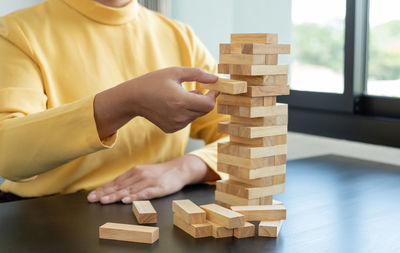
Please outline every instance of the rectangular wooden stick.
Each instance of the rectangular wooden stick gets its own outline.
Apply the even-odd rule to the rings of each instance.
[[[157,213],[153,207],[150,201],[133,201],[132,204],[132,210],[139,224],[156,223],[157,223]]]
[[[246,179],[257,179],[259,178],[272,176],[284,174],[286,173],[286,165],[270,166],[263,167],[255,169],[250,169],[245,167],[241,167],[233,165],[226,164],[220,161],[218,161],[218,171],[224,172],[229,174],[237,178]]]
[[[288,76],[289,75],[286,74],[282,75],[263,75],[257,76],[237,75],[231,75],[231,78],[235,80],[239,80],[246,81],[249,86],[253,86],[274,85],[288,85]]]
[[[247,185],[239,182],[228,180],[218,180],[216,183],[216,191],[222,192],[240,197],[242,198],[251,199],[259,198],[276,194],[284,192],[284,184],[280,184],[263,187],[256,187]]]
[[[219,78],[217,82],[215,83],[208,84],[204,83],[200,83],[200,88],[205,89],[218,91],[224,93],[233,94],[237,94],[246,93],[247,91],[247,83],[244,81],[240,81],[227,79],[223,78]]]
[[[218,104],[217,111],[221,114],[226,114],[239,117],[243,117],[254,118],[276,116],[283,115],[287,115],[288,113],[288,108],[287,104],[282,104],[278,103],[278,104],[271,106],[254,106],[250,107],[234,105],[230,105]]]
[[[267,64],[266,61],[266,56],[262,55],[239,54],[238,54],[220,54],[219,57],[219,63],[224,64],[246,64],[263,65]]]
[[[108,239],[115,240],[132,242],[145,243],[151,244],[159,239],[159,229],[160,228],[156,227],[137,225],[122,224],[116,223],[107,223],[99,227],[99,238],[104,239]]]
[[[259,147],[253,147],[245,145],[239,145],[234,143],[226,142],[224,143],[218,143],[218,152],[223,154],[227,154],[241,157],[250,158],[250,159],[257,158],[268,157],[278,155],[286,154],[287,152],[287,144],[273,146]]]
[[[242,125],[234,124],[235,123],[220,122],[218,125],[218,132],[223,133],[235,136],[249,138],[255,138],[271,136],[287,134],[287,127],[286,125],[280,126],[262,126],[250,127]]]
[[[189,224],[184,221],[179,215],[175,213],[173,217],[173,221],[174,225],[178,227],[195,238],[202,238],[212,236],[212,228],[211,224],[207,223],[201,224]]]
[[[207,221],[208,223],[212,225],[212,236],[215,238],[219,238],[232,237],[233,235],[233,229],[229,229],[217,224],[210,221]]]
[[[245,96],[254,97],[275,96],[288,95],[290,94],[290,87],[287,85],[268,85],[264,86],[248,86],[247,89],[247,93],[244,94]]]
[[[245,96],[235,95],[220,94],[217,98],[217,101],[218,105],[226,105],[243,106],[247,107],[260,106],[272,106],[276,105],[276,97],[253,97],[255,98]]]
[[[273,44],[277,44],[278,42],[278,34],[276,33],[237,33],[235,34],[231,34],[231,43],[260,43]]]
[[[206,215],[205,211],[188,199],[184,200],[174,200],[172,203],[172,208],[173,212],[179,215],[186,223],[191,224],[199,224],[206,223]]]
[[[252,206],[232,206],[231,209],[235,211],[244,215],[247,222],[248,221],[274,221],[279,220],[286,219],[286,208],[282,205],[256,205]]]
[[[278,220],[276,221],[260,221],[258,229],[258,236],[271,237],[278,237],[279,233],[283,223],[283,220]]]
[[[282,184],[286,183],[285,182],[285,174],[279,174],[279,175],[260,177],[262,178],[252,179],[246,179],[234,176],[235,175],[229,175],[229,180],[235,182],[235,181],[244,184],[257,187],[265,187],[273,185]]]
[[[246,238],[255,236],[255,227],[252,223],[246,222],[245,222],[244,226],[240,227],[234,229],[234,237],[239,239],[242,238]]]
[[[241,64],[218,64],[218,73],[222,74],[241,75],[259,76],[260,75],[284,75],[288,74],[288,69],[289,71],[288,65],[261,65]]]
[[[209,204],[200,206],[207,214],[207,219],[213,222],[222,226],[230,229],[239,227],[244,225],[243,215],[240,214],[228,209],[218,205],[214,204]]]
[[[225,50],[224,52],[234,54],[249,54],[256,55],[261,54],[259,55],[281,54],[290,54],[290,44],[274,44],[252,43],[233,43],[231,44],[224,44],[226,49],[228,49],[227,46],[229,46],[229,50]]]
[[[231,123],[236,124],[238,124],[250,126],[280,126],[287,125],[288,123],[288,116],[287,114],[285,115],[281,115],[264,117],[260,117],[252,118],[235,116],[231,115]]]
[[[230,208],[230,206],[245,205],[257,205],[272,204],[272,196],[266,196],[261,198],[249,199],[243,198],[238,196],[223,192],[217,191],[215,191],[215,201],[216,203],[220,203],[226,207]]]
[[[242,167],[250,169],[256,169],[264,167],[268,167],[273,166],[282,165],[286,164],[286,155],[280,155],[268,157],[251,159],[248,158],[238,157],[231,155],[223,154],[219,153],[217,158],[218,162],[230,165]]]
[[[275,135],[277,136],[272,136],[256,138],[250,139],[252,138],[247,138],[234,136],[230,136],[230,142],[238,144],[247,145],[255,147],[260,147],[273,146],[278,145],[287,144],[287,135]]]

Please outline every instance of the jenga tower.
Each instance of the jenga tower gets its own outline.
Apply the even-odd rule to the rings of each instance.
[[[286,166],[287,140],[288,109],[287,104],[276,104],[276,97],[280,95],[288,95],[290,90],[288,84],[288,65],[278,65],[278,54],[290,54],[290,44],[278,44],[278,34],[231,34],[231,44],[220,44],[220,63],[218,67],[218,72],[224,74],[230,74],[231,80],[219,81],[215,86],[209,85],[203,85],[204,88],[213,89],[221,91],[217,103],[219,113],[231,115],[231,121],[219,123],[219,131],[230,135],[230,141],[225,143],[218,143],[218,170],[229,174],[229,180],[219,180],[216,185],[215,202],[226,207],[252,205],[272,205],[272,195],[284,192]],[[230,83],[230,86],[223,83]]]

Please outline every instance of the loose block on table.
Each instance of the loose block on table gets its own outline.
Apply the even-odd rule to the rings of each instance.
[[[240,81],[227,79],[223,78],[219,78],[217,82],[215,83],[200,83],[200,88],[218,91],[224,93],[233,94],[237,94],[246,93],[247,89],[247,85],[245,81]]]
[[[152,223],[157,223],[157,213],[153,207],[150,201],[133,201],[132,204],[132,210],[139,224]]]
[[[186,223],[191,224],[199,224],[206,223],[206,215],[205,211],[198,206],[190,200],[186,199],[187,200],[174,200],[172,203],[172,208],[173,212],[179,215]]]
[[[179,215],[175,213],[173,217],[173,221],[174,225],[178,227],[195,238],[199,238],[208,237],[212,236],[212,225],[206,222],[207,223],[201,224],[189,224],[184,221]]]
[[[243,215],[240,214],[228,209],[218,205],[214,204],[209,204],[200,206],[207,214],[207,219],[217,224],[230,229],[238,227],[243,226],[244,222]]]
[[[244,226],[237,228],[234,229],[234,237],[239,239],[242,238],[246,238],[255,236],[255,225],[251,224],[253,223],[245,222]]]
[[[258,236],[271,237],[278,237],[278,235],[282,226],[283,222],[282,220],[279,220],[275,221],[260,221],[258,228]]]
[[[229,229],[217,224],[210,221],[207,221],[208,223],[212,225],[212,236],[215,238],[219,238],[232,237],[233,235],[233,229]]]
[[[151,244],[159,239],[159,229],[160,228],[156,227],[137,225],[122,224],[116,223],[107,223],[99,227],[99,238],[103,239],[107,239],[123,241],[145,243]]]
[[[231,206],[231,209],[235,211],[244,215],[246,221],[274,221],[279,220],[286,219],[286,208],[282,205],[255,205],[253,206]]]

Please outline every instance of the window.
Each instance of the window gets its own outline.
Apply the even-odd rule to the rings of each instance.
[[[346,4],[346,0],[332,0],[328,1],[312,0],[293,0],[292,5],[293,37],[292,47],[293,57],[291,68],[291,89],[295,90],[340,93],[344,93],[344,49]]]

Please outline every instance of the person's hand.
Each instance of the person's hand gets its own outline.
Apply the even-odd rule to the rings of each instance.
[[[103,204],[108,204],[120,201],[127,204],[135,200],[145,200],[164,196],[178,191],[187,184],[196,183],[209,180],[215,180],[219,178],[202,160],[195,156],[191,155],[186,155],[167,162],[158,164],[136,166],[109,183],[105,184],[88,194],[88,202],[100,202]]]
[[[95,118],[100,140],[109,136],[135,116],[141,116],[147,119],[164,131],[168,133],[174,132],[183,128],[197,118],[206,114],[214,108],[215,102],[218,92],[210,91],[205,95],[196,91],[188,92],[182,87],[181,83],[187,81],[196,81],[204,83],[213,83],[219,80],[217,76],[207,73],[197,68],[183,67],[172,67],[155,71],[128,81],[96,95],[94,103]]]

